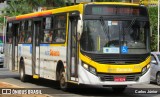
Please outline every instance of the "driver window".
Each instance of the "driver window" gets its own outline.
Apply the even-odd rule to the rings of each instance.
[[[156,61],[156,65],[157,63],[157,62],[156,58],[152,55],[151,56],[151,61]]]

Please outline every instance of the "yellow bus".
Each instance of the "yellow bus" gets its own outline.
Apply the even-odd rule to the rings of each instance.
[[[61,89],[65,90],[69,87],[69,83],[80,84],[98,85],[107,86],[111,86],[113,90],[124,91],[127,85],[135,84],[148,83],[150,79],[150,31],[148,11],[147,11],[146,7],[137,4],[112,2],[92,2],[90,3],[81,3],[77,5],[48,10],[41,12],[31,13],[8,18],[7,21],[6,42],[5,47],[5,53],[6,57],[5,64],[7,64],[10,69],[19,71],[21,81],[27,81],[28,75],[32,77],[37,79],[42,78],[59,81]]]

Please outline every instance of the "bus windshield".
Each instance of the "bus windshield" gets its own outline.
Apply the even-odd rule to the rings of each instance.
[[[147,48],[147,44],[148,40],[147,33],[149,33],[149,22],[147,21],[142,21],[134,19],[132,20],[113,20],[84,20],[83,32],[82,34],[80,44],[81,42],[81,49],[85,51],[88,51],[94,53],[117,53],[134,54],[143,54],[148,52]],[[125,50],[124,52],[120,49],[125,48],[126,52]]]

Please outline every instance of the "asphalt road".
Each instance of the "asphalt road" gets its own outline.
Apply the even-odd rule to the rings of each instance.
[[[88,96],[92,96],[92,97],[96,96],[109,97],[116,97],[114,96],[121,97],[154,97],[160,97],[160,94],[150,94],[142,93],[138,94],[134,92],[143,91],[143,88],[147,88],[149,90],[157,90],[157,88],[160,88],[160,87],[153,83],[152,84],[148,84],[136,85],[128,86],[124,92],[125,93],[117,93],[113,92],[111,88],[98,86],[94,87],[96,86],[82,85],[78,86],[74,85],[74,87],[68,91],[66,92],[63,91],[58,88],[58,83],[54,81],[43,79],[31,79],[25,83],[20,81],[19,76],[17,73],[12,73],[7,71],[7,69],[3,71],[3,74],[1,74],[2,70],[0,70],[0,82],[5,82],[16,85],[21,87],[28,88],[46,88],[43,90],[48,91],[46,92],[50,94],[49,95],[58,97],[62,96],[67,97],[75,96],[74,97]]]

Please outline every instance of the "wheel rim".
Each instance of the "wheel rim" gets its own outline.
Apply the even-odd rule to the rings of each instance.
[[[63,73],[62,72],[60,80],[60,84],[61,88],[65,88],[66,87],[66,83],[65,78]]]
[[[157,74],[157,84],[160,85],[160,74]]]
[[[24,74],[22,67],[21,69],[20,74],[21,80],[23,78]]]

